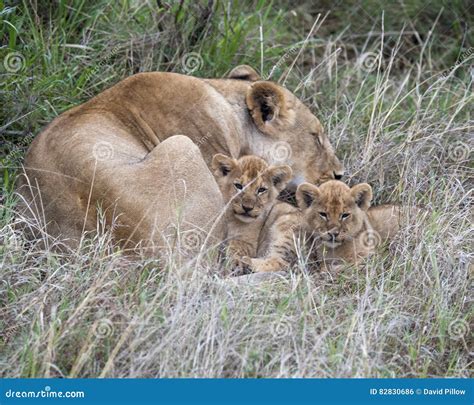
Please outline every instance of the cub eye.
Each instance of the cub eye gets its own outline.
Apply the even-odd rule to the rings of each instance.
[[[327,214],[324,212],[319,212],[320,217],[326,220],[327,220]]]
[[[266,192],[267,190],[268,189],[264,187],[260,187],[257,191],[258,194],[262,194]]]
[[[347,219],[350,215],[350,213],[344,213],[342,214],[341,215],[341,219],[343,220]]]
[[[243,189],[243,185],[239,183],[234,183],[234,185],[237,190],[241,190]]]

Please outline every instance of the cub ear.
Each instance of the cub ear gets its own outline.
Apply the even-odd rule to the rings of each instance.
[[[360,184],[356,185],[351,188],[351,194],[354,198],[355,202],[362,210],[366,211],[370,207],[370,203],[373,197],[372,190],[371,186],[365,182]]]
[[[270,177],[273,184],[279,192],[283,190],[291,179],[293,174],[292,170],[289,166],[285,165],[278,166],[271,166],[267,171]]]
[[[233,79],[252,81],[256,81],[261,79],[257,72],[251,67],[247,65],[240,65],[236,67],[229,73],[228,78]]]
[[[298,186],[296,193],[296,199],[298,207],[302,209],[306,209],[310,208],[314,201],[317,200],[320,195],[320,192],[317,186],[309,183],[303,183]]]
[[[214,177],[225,177],[235,168],[237,164],[236,160],[223,154],[217,154],[213,156],[211,165],[214,173]]]
[[[287,108],[285,96],[282,89],[272,82],[259,81],[250,86],[246,96],[246,103],[254,122],[260,131],[269,135],[276,135],[283,125],[291,122],[294,112]]]

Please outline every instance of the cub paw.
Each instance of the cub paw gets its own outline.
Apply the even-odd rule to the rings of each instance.
[[[236,276],[243,275],[251,273],[250,266],[250,258],[247,259],[249,260],[243,260],[246,258],[244,257],[240,258],[233,258],[230,262],[231,274],[232,276]]]
[[[282,265],[279,261],[272,259],[260,259],[256,258],[256,259],[247,258],[250,262],[250,266],[249,266],[252,271],[257,273],[260,272],[275,272],[283,270],[283,266]],[[245,258],[241,259],[244,260]]]

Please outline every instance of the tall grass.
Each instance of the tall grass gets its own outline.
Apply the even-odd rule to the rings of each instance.
[[[19,377],[390,377],[466,377],[472,375],[472,234],[472,139],[472,57],[462,58],[472,44],[472,28],[467,3],[402,2],[403,7],[381,6],[373,1],[348,2],[334,8],[323,2],[316,8],[311,3],[223,2],[210,7],[211,2],[155,2],[147,1],[94,2],[78,1],[45,3],[17,2],[1,8],[2,57],[19,52],[21,65],[17,71],[1,71],[1,129],[3,173],[0,232],[1,375]],[[374,187],[376,203],[422,204],[426,209],[415,225],[404,228],[390,245],[374,254],[359,270],[349,267],[337,276],[307,273],[303,257],[292,272],[268,277],[221,278],[215,262],[185,262],[178,256],[130,261],[106,234],[100,234],[75,251],[59,253],[44,248],[41,240],[27,241],[15,228],[13,183],[24,152],[34,135],[57,114],[83,101],[130,74],[149,70],[190,71],[183,58],[191,52],[199,57],[195,76],[221,76],[237,64],[248,63],[284,82],[319,116],[347,169],[349,182],[367,181]]]

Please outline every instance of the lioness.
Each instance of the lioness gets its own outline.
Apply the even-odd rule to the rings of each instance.
[[[226,219],[227,234],[225,239],[228,243],[227,254],[234,266],[239,266],[243,256],[256,257],[262,236],[262,230],[269,214],[277,200],[278,195],[286,186],[292,175],[292,169],[286,165],[270,166],[266,161],[259,157],[251,155],[235,159],[222,154],[217,154],[213,157],[212,166],[215,177],[224,198],[224,202],[228,205]]]
[[[222,235],[222,228],[213,225],[223,206],[221,196],[210,171],[204,168],[209,166],[215,153],[224,153],[235,158],[247,154],[256,154],[269,159],[270,163],[288,164],[293,170],[296,182],[307,181],[313,183],[341,176],[343,168],[335,155],[318,119],[288,90],[272,82],[262,81],[255,71],[247,66],[239,66],[231,71],[227,79],[203,79],[179,74],[158,72],[137,74],[122,81],[83,104],[61,114],[33,141],[25,158],[25,175],[19,183],[18,191],[23,202],[21,213],[42,223],[40,232],[67,239],[71,245],[75,245],[85,231],[95,231],[97,224],[97,206],[103,210],[109,225],[114,217],[118,218],[113,227],[115,237],[133,246],[141,241],[143,247],[151,250],[167,244],[169,233],[198,229],[202,235],[212,229],[218,240]]]

